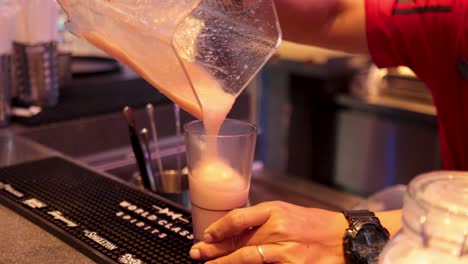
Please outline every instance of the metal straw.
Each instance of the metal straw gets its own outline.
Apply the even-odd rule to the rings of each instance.
[[[148,171],[148,175],[150,178],[149,180],[152,187],[152,191],[158,191],[160,188],[160,180],[161,174],[159,177],[155,178],[153,174],[153,169],[154,167],[151,153],[150,142],[147,128],[143,128],[140,132],[141,137],[143,142],[143,146],[145,150],[145,158],[146,170]]]
[[[133,109],[127,106],[125,107],[123,112],[128,126],[132,148],[134,152],[135,158],[140,171],[141,178],[146,189],[153,191],[157,190],[155,186],[151,168],[150,167],[141,145],[140,139],[137,133],[136,128],[133,112]]]
[[[159,175],[163,176],[163,171],[164,171],[161,158],[158,140],[157,132],[156,128],[155,119],[154,108],[152,104],[147,104],[146,108],[150,124],[151,133],[152,135],[154,147],[154,151],[156,156],[157,166],[158,164]]]
[[[174,105],[174,112],[176,128],[176,135],[178,139],[181,135],[181,130],[180,113],[180,109],[179,105],[175,104]],[[177,174],[180,175],[181,173],[181,154],[180,147],[178,147],[177,151],[177,155],[176,164]]]

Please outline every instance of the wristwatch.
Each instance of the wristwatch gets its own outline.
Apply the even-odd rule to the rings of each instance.
[[[379,219],[375,215],[374,213],[367,210],[361,210],[357,211],[342,211],[349,224],[349,228],[345,232],[343,240],[343,246],[345,259],[345,263],[350,264],[377,264],[379,255],[383,248],[389,240],[390,235],[387,229],[383,227]]]

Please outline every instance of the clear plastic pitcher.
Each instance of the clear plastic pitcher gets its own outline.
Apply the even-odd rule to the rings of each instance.
[[[203,119],[203,112],[200,105],[200,101],[207,90],[219,89],[223,92],[236,97],[273,54],[281,40],[281,33],[274,4],[272,0],[58,0],[68,16],[70,29],[76,34],[94,44],[122,62],[128,65],[170,99],[198,118]]]

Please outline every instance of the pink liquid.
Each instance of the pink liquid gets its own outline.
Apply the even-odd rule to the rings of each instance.
[[[106,36],[94,31],[80,32],[80,35],[88,41],[130,67],[143,78],[174,102],[182,107],[183,109],[199,119],[203,119],[203,114],[199,103],[183,70],[180,69],[179,62],[174,62],[176,54],[171,53],[172,49],[155,37],[153,41],[154,47],[148,47],[153,43],[139,43],[150,40],[145,39],[138,42],[127,37],[127,40],[116,38],[114,39],[110,36]],[[153,52],[151,48],[157,49]],[[197,82],[203,83],[201,79]]]
[[[249,177],[243,177],[222,160],[217,160],[213,158],[208,158],[200,163],[192,171],[189,177],[190,193],[192,204],[193,225],[195,238],[201,241],[205,229],[211,224],[225,215],[232,209],[243,207],[248,203],[249,182],[245,181]]]
[[[216,80],[211,77],[203,68],[192,63],[184,62],[187,72],[191,77],[193,86],[196,92],[197,96],[194,95],[192,89],[186,86],[190,83],[184,78],[183,71],[178,70],[166,71],[163,78],[154,75],[161,72],[155,69],[163,67],[173,67],[173,64],[165,64],[155,61],[147,61],[155,58],[150,57],[142,52],[141,57],[136,58],[121,48],[106,37],[97,32],[81,32],[82,37],[121,61],[129,66],[141,76],[183,109],[200,119],[204,120],[206,130],[208,135],[217,135],[220,127],[232,107],[235,100],[234,96],[225,92]],[[161,80],[172,80],[168,83]]]

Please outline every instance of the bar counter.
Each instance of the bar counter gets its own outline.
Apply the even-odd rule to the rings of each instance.
[[[0,263],[95,263],[70,246],[14,212],[0,205],[0,247],[3,251],[0,255]],[[277,175],[273,172],[262,169],[257,169],[253,172],[250,196],[250,204],[257,204],[265,201],[276,200],[281,200],[304,206],[321,208],[333,210],[338,210],[349,208],[363,200],[360,197],[337,191],[308,181],[282,175]],[[88,166],[63,154],[43,146],[33,141],[15,134],[8,129],[0,131],[0,167],[8,166],[55,156],[59,156],[88,168]]]

